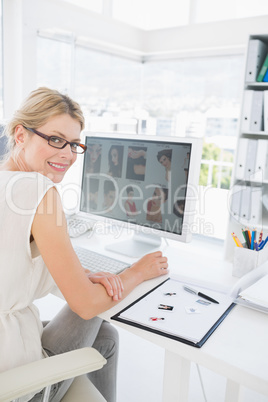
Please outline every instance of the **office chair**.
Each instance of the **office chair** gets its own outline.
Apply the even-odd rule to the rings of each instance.
[[[3,131],[5,127],[5,126],[0,123],[0,156],[4,155],[7,149],[7,145],[8,141],[6,136],[4,134],[3,136]]]
[[[50,390],[52,384],[71,378],[75,378],[71,386],[61,402],[72,402],[76,401],[83,402],[107,402],[104,398],[84,374],[101,369],[106,362],[106,360],[97,350],[87,347],[43,359],[0,373],[0,402],[18,402],[20,397],[24,396],[32,392],[38,391],[45,388],[43,396],[42,402],[48,402]]]

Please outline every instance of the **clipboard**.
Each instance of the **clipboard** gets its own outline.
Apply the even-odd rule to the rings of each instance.
[[[197,285],[192,286],[211,296],[220,300],[219,304],[210,303],[203,301],[204,304],[199,304],[202,299],[198,296],[190,294],[182,289],[184,285],[192,285],[181,281],[168,278],[125,308],[110,318],[113,320],[145,330],[195,347],[201,348],[207,340],[235,306],[235,304],[230,297]],[[148,319],[151,314],[157,311],[162,320],[151,322]],[[172,324],[179,322],[182,327],[185,326],[185,333],[181,330],[171,330]],[[191,308],[195,309],[196,314],[187,313],[187,309]],[[191,332],[200,332],[196,339],[191,336]],[[174,311],[166,308],[162,309],[161,306],[174,307]],[[200,322],[202,322],[202,327],[200,330]],[[167,328],[167,322],[171,327]],[[171,292],[166,290],[171,288]],[[176,292],[172,291],[176,288]],[[170,293],[170,297],[166,295]]]

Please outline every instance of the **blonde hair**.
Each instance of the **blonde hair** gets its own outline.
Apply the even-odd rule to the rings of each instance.
[[[44,87],[40,87],[30,93],[28,97],[23,102],[18,110],[14,114],[12,118],[6,126],[3,134],[7,136],[8,140],[8,148],[9,152],[13,151],[15,147],[15,141],[14,136],[16,127],[20,124],[26,127],[33,128],[37,128],[43,125],[51,118],[60,115],[67,114],[80,123],[82,131],[84,128],[84,117],[81,109],[78,103],[72,100],[69,96],[62,94],[56,90],[51,89]]]

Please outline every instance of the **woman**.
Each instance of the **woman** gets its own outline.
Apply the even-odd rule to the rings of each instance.
[[[10,153],[1,166],[0,175],[0,242],[1,246],[0,263],[0,371],[4,371],[16,366],[40,359],[46,355],[53,355],[86,346],[92,346],[101,351],[107,362],[103,369],[88,376],[108,401],[116,401],[116,390],[117,334],[113,327],[95,316],[110,308],[129,293],[137,285],[143,281],[167,273],[167,259],[158,252],[146,256],[117,276],[103,273],[91,274],[83,269],[74,251],[68,235],[66,222],[60,198],[55,185],[61,181],[76,159],[78,153],[83,153],[86,149],[85,145],[80,144],[80,134],[84,126],[84,119],[79,105],[68,97],[48,88],[39,88],[31,93],[14,115],[6,127],[5,132],[9,139]],[[52,292],[56,287],[68,303],[59,314],[43,328],[37,309],[33,304],[34,300]],[[71,381],[65,381],[54,386],[50,395],[50,401],[60,401],[70,385]],[[27,400],[40,401],[42,392],[34,396],[30,394]]]
[[[122,173],[123,152],[123,146],[112,145],[110,148],[108,155],[109,166],[109,170],[108,174],[112,176],[113,177],[121,177]]]
[[[89,144],[87,148],[86,159],[86,168],[85,168],[87,173],[98,173],[100,172],[101,158],[101,153],[102,149],[101,144]]]
[[[162,223],[162,213],[161,208],[162,210],[162,204],[167,200],[168,196],[168,189],[161,187],[155,187],[154,192],[152,198],[148,201],[147,206],[147,212],[146,219],[153,222]]]
[[[172,150],[170,149],[166,149],[159,151],[157,155],[157,158],[160,164],[165,167],[165,179],[168,181],[170,181],[171,168]]]
[[[104,182],[103,191],[104,200],[103,205],[103,213],[111,213],[114,207],[115,207],[116,189],[114,184],[113,181],[109,180],[105,180]]]
[[[133,201],[134,194],[134,190],[132,186],[128,186],[126,189],[127,195],[127,199],[124,204],[125,210],[128,217],[137,215],[138,213],[136,207],[135,201]]]

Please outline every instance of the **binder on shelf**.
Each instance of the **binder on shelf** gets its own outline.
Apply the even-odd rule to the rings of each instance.
[[[267,71],[268,67],[268,54],[267,54],[263,64],[257,78],[257,82],[261,82],[264,81],[264,77]],[[267,77],[268,79],[268,75],[267,73]]]
[[[268,175],[267,167],[268,147],[268,141],[264,139],[258,139],[257,142],[258,142],[256,155],[256,159],[255,170],[258,181],[262,182],[267,179]],[[260,171],[260,176],[259,174]]]
[[[262,220],[262,188],[260,187],[252,187],[251,190],[251,205],[250,220],[250,224],[253,225],[257,225],[261,224]]]
[[[251,187],[249,186],[243,186],[242,192],[241,194],[240,215],[243,220],[250,221],[251,213]]]
[[[245,177],[245,180],[254,180],[255,169],[256,161],[257,148],[258,144],[258,140],[250,139],[248,139],[248,143],[246,156],[245,169],[244,173]]]
[[[268,91],[267,90],[263,91],[264,93],[264,131],[267,132],[268,132]]]
[[[240,215],[240,210],[241,198],[243,187],[244,186],[238,185],[237,184],[233,186],[231,196],[231,215],[238,221],[239,221]]]
[[[249,139],[245,138],[241,138],[238,143],[237,147],[238,147],[237,155],[236,168],[236,178],[239,180],[244,180],[245,176],[245,172],[246,158],[248,147],[248,143]]]
[[[263,82],[268,82],[268,68],[263,78]]]
[[[252,90],[245,90],[244,93],[244,98],[242,110],[241,123],[241,128],[242,132],[246,132],[250,131],[250,121],[252,105],[252,100],[254,91]]]
[[[115,315],[111,319],[175,340],[182,342],[195,347],[199,348],[203,345],[234,307],[233,298],[221,292],[209,289],[199,284],[189,284],[182,280],[174,278],[169,278]],[[189,286],[215,299],[218,303],[209,302],[200,296],[185,291],[184,286]]]
[[[250,120],[250,131],[262,131],[263,129],[263,91],[253,91]]]
[[[249,41],[247,57],[246,68],[246,74],[245,81],[248,82],[255,82],[257,78],[257,76],[263,64],[265,58],[267,54],[267,45],[262,41],[258,39],[250,39]]]

